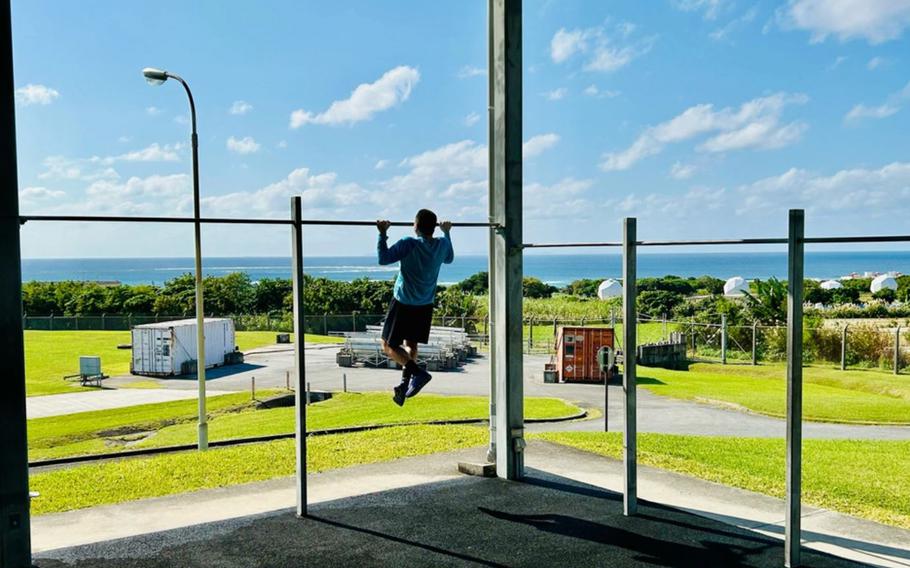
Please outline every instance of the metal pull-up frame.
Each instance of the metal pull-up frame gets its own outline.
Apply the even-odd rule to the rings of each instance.
[[[624,514],[633,516],[637,509],[637,444],[636,365],[637,343],[635,322],[637,321],[636,303],[637,291],[636,281],[637,247],[748,245],[787,245],[788,278],[786,400],[786,504],[785,527],[785,566],[794,567],[800,565],[801,547],[801,496],[803,375],[802,371],[804,251],[805,244],[842,244],[910,242],[910,235],[808,237],[804,235],[805,217],[803,209],[789,210],[788,236],[784,238],[759,238],[708,240],[671,240],[637,241],[637,219],[625,218],[623,224],[623,240],[610,242],[527,243],[522,246],[526,249],[547,248],[622,248],[623,294],[623,344],[624,358],[623,383],[624,395],[623,478]]]

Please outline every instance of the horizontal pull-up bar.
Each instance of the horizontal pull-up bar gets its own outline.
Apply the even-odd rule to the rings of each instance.
[[[653,246],[703,246],[726,245],[781,245],[789,243],[787,238],[747,238],[745,239],[699,240],[636,241],[636,246],[644,247]],[[837,243],[871,243],[910,242],[910,235],[881,235],[877,236],[814,237],[807,237],[801,240],[806,244]],[[587,247],[622,247],[622,242],[589,242],[587,243],[560,243],[522,244],[523,248],[564,248]]]
[[[191,217],[147,216],[83,216],[61,215],[28,215],[19,217],[20,225],[30,221],[47,222],[124,222],[147,223],[194,223],[195,219]],[[293,221],[289,219],[267,219],[229,218],[200,218],[200,222],[206,224],[236,224],[259,225],[293,225]],[[303,225],[343,226],[376,226],[376,221],[330,220],[312,219],[304,219],[299,222]],[[453,222],[451,226],[460,227],[500,227],[498,223],[480,222]],[[401,226],[412,227],[414,222],[392,222],[391,226]]]

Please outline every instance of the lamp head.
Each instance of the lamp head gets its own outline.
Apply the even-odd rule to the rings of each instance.
[[[151,85],[160,85],[164,83],[168,78],[167,72],[159,69],[147,67],[142,70],[143,74],[147,82]]]

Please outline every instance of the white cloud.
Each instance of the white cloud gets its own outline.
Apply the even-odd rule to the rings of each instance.
[[[522,144],[523,158],[529,158],[538,156],[547,150],[553,147],[558,143],[560,139],[559,135],[552,133],[548,133],[534,136]]]
[[[568,88],[563,87],[542,93],[545,98],[550,101],[555,101],[563,99],[568,93]]]
[[[118,138],[118,142],[123,143],[127,143],[131,141],[132,139],[132,137],[128,136],[121,136]]]
[[[379,170],[383,169],[389,164],[389,160],[384,159],[380,159],[375,163],[374,168],[374,169]]]
[[[66,194],[64,191],[56,190],[50,190],[44,187],[39,187],[27,187],[19,191],[19,198],[25,201],[35,201],[62,197]]]
[[[471,112],[465,117],[463,121],[465,125],[470,127],[477,123],[481,119],[480,115],[476,112]]]
[[[567,177],[551,185],[536,183],[525,184],[523,188],[523,212],[525,217],[529,219],[538,219],[577,218],[580,212],[589,212],[594,205],[584,197],[585,192],[593,186],[593,181],[588,179],[579,180],[571,177]],[[561,207],[555,208],[553,203],[559,203]]]
[[[407,66],[400,66],[386,72],[382,77],[372,83],[363,83],[353,90],[349,98],[333,102],[326,111],[316,114],[300,109],[293,111],[290,120],[290,127],[295,129],[307,124],[320,124],[335,125],[346,124],[351,125],[357,122],[371,119],[375,114],[397,106],[408,99],[412,90],[419,81],[420,75],[417,69]]]
[[[716,19],[723,7],[727,4],[726,0],[674,0],[670,3],[679,10],[687,12],[701,12],[705,20],[712,20]]]
[[[842,41],[858,38],[864,39],[871,44],[878,44],[899,38],[906,27],[910,25],[910,0],[789,0],[788,5],[778,10],[778,19],[783,27],[810,31],[812,43],[823,42],[828,36],[833,36]]]
[[[684,164],[680,162],[675,162],[672,167],[670,173],[670,177],[680,180],[690,179],[696,171],[697,168],[691,164]]]
[[[910,81],[904,88],[897,92],[891,94],[884,103],[876,106],[869,106],[861,103],[854,106],[844,117],[844,122],[855,122],[864,119],[883,119],[893,115],[900,111],[902,107],[910,97]]]
[[[898,219],[910,212],[910,163],[895,162],[876,169],[857,168],[841,170],[829,176],[820,175],[801,169],[793,168],[780,175],[762,179],[739,188],[738,193],[742,200],[737,206],[737,213],[744,214],[759,211],[783,211],[790,208],[801,207],[818,214],[838,212],[849,212],[851,218],[870,216],[886,216]]]
[[[163,145],[154,143],[148,146],[148,147],[119,155],[102,158],[94,157],[89,160],[104,164],[112,164],[117,161],[136,162],[180,161],[178,151],[182,149],[183,144]]]
[[[233,115],[244,115],[248,113],[253,110],[253,106],[249,103],[241,100],[238,100],[233,102],[228,112]]]
[[[284,149],[288,147],[288,144],[286,140],[280,140],[276,145],[276,147],[280,149]]]
[[[237,216],[287,217],[291,196],[302,196],[303,206],[308,216],[337,215],[352,207],[367,204],[377,205],[383,195],[379,193],[370,193],[355,183],[339,183],[335,172],[328,172],[313,174],[309,168],[302,167],[292,170],[286,178],[255,191],[239,192],[203,198],[202,203],[206,210],[216,215]]]
[[[459,79],[463,79],[480,76],[484,76],[487,74],[487,70],[483,68],[469,65],[465,65],[458,71],[457,76]]]
[[[42,105],[47,105],[51,103],[61,95],[57,90],[46,86],[38,84],[27,84],[26,86],[15,89],[15,95],[16,99],[21,105],[26,106],[37,104]]]
[[[255,141],[252,137],[248,136],[239,139],[232,136],[227,139],[226,144],[227,149],[235,153],[243,155],[255,153],[260,149],[261,145]]]
[[[577,29],[568,31],[563,27],[556,32],[551,40],[551,44],[550,48],[551,58],[555,63],[561,63],[565,61],[575,54],[586,51],[588,47],[588,40],[593,31]]]
[[[603,26],[581,29],[568,30],[561,28],[554,35],[550,43],[550,55],[553,62],[559,64],[564,63],[578,54],[585,54],[584,71],[609,72],[617,70],[627,65],[635,59],[647,53],[652,48],[655,38],[651,37],[635,40],[629,40],[636,28],[633,23],[623,22],[616,25],[612,34]]]
[[[884,58],[877,56],[872,58],[868,61],[866,65],[867,69],[871,71],[879,68],[883,66],[886,62]]]
[[[154,106],[150,106],[145,109],[146,113],[150,116],[155,116],[160,115],[163,111],[159,108]]]
[[[480,182],[485,180],[488,166],[488,158],[487,147],[470,140],[461,140],[402,160],[399,166],[409,168],[407,172],[382,182],[384,187],[407,199],[417,198],[422,199],[442,195],[447,191],[450,197],[455,192],[473,187],[465,182]]]
[[[838,56],[835,60],[829,67],[828,69],[831,70],[837,69],[838,67],[848,59],[846,56]]]
[[[191,177],[187,174],[176,174],[172,175],[154,175],[146,177],[131,177],[124,181],[112,180],[97,180],[86,189],[86,198],[75,204],[66,205],[77,211],[91,212],[95,214],[120,214],[149,215],[186,213],[191,209],[192,203]]]
[[[732,35],[738,30],[745,27],[755,19],[758,14],[757,8],[754,5],[741,15],[731,20],[724,25],[714,30],[709,34],[709,38],[715,41],[730,41]]]
[[[583,90],[583,93],[588,96],[596,98],[613,98],[619,96],[620,92],[615,90],[601,90],[595,84],[591,84]]]
[[[845,116],[845,121],[850,122],[868,118],[875,119],[881,119],[886,118],[895,114],[901,109],[888,103],[877,106],[871,107],[861,104],[856,104]]]
[[[807,127],[803,122],[780,123],[784,108],[789,105],[803,104],[809,100],[805,95],[778,93],[748,101],[736,109],[729,107],[717,110],[710,104],[701,104],[689,108],[669,121],[648,128],[624,151],[606,153],[600,165],[605,171],[626,170],[642,159],[660,153],[666,144],[680,142],[710,133],[716,134],[698,146],[699,151],[718,152],[749,148],[765,149],[780,148],[798,140]]]

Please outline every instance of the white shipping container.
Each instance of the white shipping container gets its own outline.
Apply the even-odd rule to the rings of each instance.
[[[183,363],[197,360],[197,327],[195,318],[135,326],[132,330],[132,351],[131,370],[132,374],[155,376],[167,376],[180,375]],[[233,320],[225,318],[205,318],[204,323],[205,347],[205,368],[223,365],[226,354],[235,350],[235,332]]]

